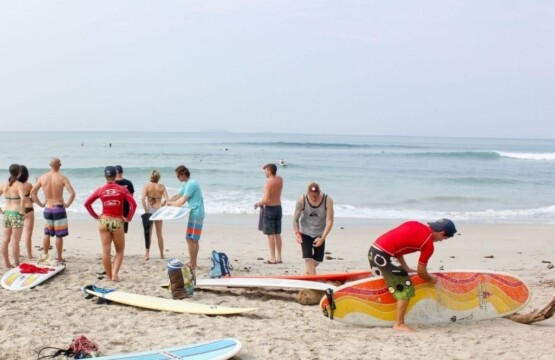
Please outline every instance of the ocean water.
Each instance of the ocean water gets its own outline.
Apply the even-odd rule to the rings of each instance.
[[[171,196],[181,187],[174,174],[175,166],[186,165],[203,190],[207,214],[254,214],[253,204],[261,198],[265,178],[262,168],[263,164],[284,160],[287,166],[278,166],[278,174],[284,178],[283,205],[285,215],[292,215],[295,201],[305,190],[308,183],[315,180],[334,199],[336,217],[379,219],[413,219],[426,220],[444,217],[467,221],[486,222],[555,223],[555,140],[368,136],[205,132],[196,133],[96,132],[2,132],[0,172],[0,180],[8,180],[8,166],[13,163],[26,164],[30,170],[31,180],[48,170],[48,163],[53,155],[62,160],[61,171],[69,177],[77,193],[76,201],[67,211],[78,216],[88,216],[83,206],[84,201],[93,190],[104,183],[103,168],[107,165],[123,165],[125,177],[134,183],[138,203],[143,185],[148,182],[152,170],[157,169],[162,175],[161,182],[167,186]]]

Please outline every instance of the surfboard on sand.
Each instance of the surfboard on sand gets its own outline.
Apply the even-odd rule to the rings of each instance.
[[[508,316],[522,309],[528,303],[531,294],[527,285],[520,279],[512,275],[500,272],[478,271],[446,271],[433,273],[438,279],[438,283],[434,285],[426,282],[416,275],[410,276],[415,288],[415,297],[411,298],[405,319],[407,324],[432,324],[475,321]],[[377,277],[346,284],[337,288],[332,295],[325,295],[319,304],[325,316],[339,321],[366,326],[393,326],[396,310],[396,303],[382,277]],[[331,307],[329,298],[334,298]]]
[[[320,274],[312,275],[271,275],[249,276],[245,276],[245,278],[268,278],[285,279],[294,280],[317,281],[324,282],[331,281],[346,282],[369,278],[371,274],[370,270],[360,270],[360,271],[337,273]]]
[[[196,287],[204,288],[209,287],[227,287],[250,288],[267,288],[290,289],[308,289],[325,291],[329,288],[335,289],[334,285],[329,284],[322,282],[272,278],[255,278],[225,277],[227,278],[205,279],[196,279]]]
[[[21,263],[19,266],[12,269],[3,276],[0,281],[1,285],[6,289],[16,291],[33,288],[42,283],[61,272],[61,271],[65,269],[65,264],[55,264],[51,265],[28,263]],[[33,272],[25,272],[27,271],[35,271]]]
[[[131,293],[120,291],[113,289],[108,289],[97,287],[93,285],[89,285],[81,288],[85,293],[111,301],[127,305],[139,307],[152,310],[167,311],[182,313],[212,315],[233,315],[257,310],[257,308],[238,308],[215,305],[204,304],[195,302],[188,300],[176,300],[170,299]]]
[[[240,341],[232,338],[224,338],[216,340],[194,344],[173,347],[136,353],[122,354],[98,357],[94,359],[109,360],[122,360],[126,359],[141,360],[167,360],[171,359],[202,360],[220,360],[229,359],[238,353],[241,349],[242,345]]]
[[[188,215],[191,209],[187,206],[180,207],[174,206],[163,206],[155,212],[150,216],[150,221],[165,220],[174,220],[182,218]]]

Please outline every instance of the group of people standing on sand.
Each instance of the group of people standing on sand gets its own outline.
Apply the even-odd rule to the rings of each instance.
[[[106,184],[98,188],[87,199],[84,205],[91,216],[99,221],[99,231],[102,247],[102,260],[106,276],[113,281],[119,281],[118,273],[123,260],[125,245],[125,233],[127,233],[127,225],[132,219],[137,209],[137,204],[132,195],[134,191],[132,182],[123,177],[123,168],[119,165],[114,166],[107,166],[104,170]],[[149,226],[145,234],[145,260],[149,260],[150,252],[150,238],[155,227],[159,246],[160,258],[164,259],[164,242],[162,232],[162,221],[158,220],[150,222],[149,217],[164,205],[181,206],[187,202],[191,210],[185,237],[187,242],[190,260],[189,265],[192,269],[196,269],[199,249],[199,242],[202,230],[204,215],[204,205],[202,193],[197,181],[190,178],[190,171],[183,164],[175,169],[176,177],[182,184],[180,192],[169,198],[165,185],[159,183],[160,173],[156,170],[152,171],[149,183],[145,184],[143,188],[141,201],[145,212],[143,216],[143,224],[147,223]],[[102,203],[102,210],[100,214],[96,213],[92,204],[99,199]],[[111,251],[112,244],[114,244],[115,254],[112,264]]]
[[[51,237],[56,237],[56,243],[57,261],[64,261],[62,254],[63,250],[63,237],[68,235],[67,215],[65,209],[70,206],[75,197],[75,192],[68,178],[58,172],[62,163],[58,158],[53,158],[50,163],[50,171],[39,177],[34,185],[28,183],[29,174],[28,170],[24,165],[12,164],[9,168],[10,175],[7,182],[0,186],[0,195],[4,195],[6,200],[5,209],[0,209],[4,215],[3,222],[4,226],[2,248],[3,259],[6,267],[11,268],[19,265],[20,241],[24,231],[28,259],[32,259],[32,234],[34,223],[34,215],[33,202],[44,208],[44,217],[45,221],[43,243],[44,254],[47,255],[49,250]],[[69,198],[65,203],[63,195],[64,189],[68,190]],[[38,192],[42,188],[44,195],[44,202],[39,199]],[[11,243],[13,264],[9,257],[9,247]]]
[[[0,185],[0,195],[5,196],[5,208],[0,210],[3,215],[3,232],[2,251],[5,267],[10,268],[18,266],[20,261],[20,243],[24,230],[28,259],[32,259],[32,233],[34,225],[33,202],[44,209],[44,225],[43,254],[39,260],[49,260],[50,238],[55,237],[56,257],[53,261],[64,262],[63,251],[63,240],[69,233],[66,209],[70,207],[75,198],[75,191],[69,179],[60,172],[61,162],[59,158],[52,158],[49,172],[39,177],[34,185],[28,183],[29,171],[24,165],[12,164],[9,168],[10,175],[7,182]],[[119,280],[118,274],[123,260],[125,245],[125,234],[128,230],[128,224],[132,219],[137,209],[137,204],[133,197],[134,190],[133,183],[123,177],[123,167],[118,165],[104,167],[105,184],[94,191],[83,204],[93,218],[99,221],[98,228],[101,242],[103,267],[107,277],[115,282]],[[200,238],[204,216],[204,207],[202,193],[197,182],[191,179],[189,170],[181,164],[175,170],[178,180],[183,183],[179,194],[169,197],[165,186],[159,183],[160,173],[155,170],[151,172],[150,182],[144,185],[142,195],[142,204],[146,214],[150,215],[165,204],[179,206],[188,202],[191,209],[186,235],[189,251],[191,268],[196,268],[199,248],[198,242]],[[153,225],[147,230],[150,237],[155,228],[159,246],[160,257],[164,259],[164,242],[162,232],[162,221],[152,221]],[[103,209],[99,215],[93,208],[93,203],[100,199]],[[146,244],[145,260],[149,259],[150,243]],[[41,188],[44,194],[44,202],[39,198],[38,193]],[[112,243],[115,249],[113,261],[111,255]],[[70,195],[64,201],[64,191]],[[12,261],[10,260],[10,244]]]
[[[312,181],[308,186],[307,191],[297,200],[293,218],[293,227],[297,243],[301,245],[302,255],[305,262],[305,273],[311,275],[316,273],[316,267],[323,261],[325,252],[325,241],[333,226],[334,218],[334,210],[332,197],[320,191],[320,186]],[[260,215],[259,228],[268,238],[270,254],[270,259],[264,262],[268,264],[282,264],[282,240],[281,236],[282,216],[281,195],[283,187],[283,178],[277,174],[277,165],[270,163],[263,166],[263,170],[268,180],[264,186],[262,199],[254,204],[254,209],[260,208]]]
[[[434,244],[452,237],[458,232],[453,221],[444,218],[427,224],[415,221],[407,221],[377,238],[368,251],[369,264],[373,274],[377,276],[383,276],[390,292],[396,301],[396,317],[393,326],[394,330],[413,331],[404,321],[410,299],[415,296],[415,290],[410,277],[410,273],[416,273],[424,280],[433,284],[437,283],[438,279],[427,271],[427,264],[434,251]],[[332,228],[334,219],[333,201],[330,196],[321,192],[318,184],[313,182],[308,185],[307,192],[297,200],[293,217],[293,225],[296,240],[301,246],[307,274],[316,274],[316,268],[324,259],[326,239]],[[268,237],[271,258],[264,263],[271,264],[282,263],[281,250],[282,250],[281,225],[282,211],[280,198],[283,187],[283,179],[277,175],[277,168],[275,164],[267,164],[262,168],[268,180],[265,185],[262,199],[254,204],[254,208],[261,208],[259,227]],[[412,269],[405,260],[404,255],[420,251],[417,269]]]
[[[0,209],[4,224],[2,254],[6,267],[11,268],[19,265],[20,251],[20,242],[24,229],[27,258],[32,259],[31,237],[34,223],[33,202],[44,208],[44,231],[43,246],[44,256],[48,256],[51,236],[56,238],[56,261],[63,262],[63,238],[68,235],[68,226],[66,208],[70,207],[75,197],[75,192],[68,178],[59,172],[61,165],[60,159],[54,157],[50,163],[50,171],[39,177],[34,185],[28,183],[29,171],[24,165],[12,164],[9,168],[9,180],[0,186],[0,195],[4,195],[6,202],[5,209]],[[447,218],[425,224],[415,221],[408,221],[378,237],[371,246],[368,253],[369,264],[373,274],[384,277],[391,293],[398,302],[394,329],[408,331],[413,330],[403,322],[410,298],[414,296],[414,287],[410,279],[410,273],[416,273],[425,281],[436,284],[437,278],[427,272],[427,264],[434,251],[434,243],[453,237],[457,231],[454,223]],[[102,246],[102,261],[107,277],[115,282],[119,280],[118,272],[122,264],[125,246],[125,234],[137,208],[133,195],[134,189],[132,182],[123,177],[123,168],[119,165],[104,168],[106,184],[100,187],[89,196],[84,205],[91,216],[99,221],[98,228]],[[334,218],[333,199],[321,191],[319,184],[311,181],[305,194],[298,198],[293,217],[293,226],[296,241],[300,244],[307,274],[316,274],[316,268],[324,259],[326,240],[333,226]],[[180,165],[174,171],[182,186],[178,193],[169,197],[165,186],[159,183],[160,173],[154,170],[148,183],[142,189],[142,203],[148,222],[148,216],[164,205],[181,206],[188,202],[190,210],[185,237],[187,242],[191,269],[196,269],[200,241],[205,215],[203,195],[200,186],[186,166]],[[281,236],[282,218],[281,194],[283,189],[283,178],[277,174],[277,166],[271,163],[262,166],[267,180],[264,186],[262,199],[255,203],[254,208],[261,208],[259,228],[268,238],[270,257],[265,264],[282,264],[282,240]],[[154,221],[161,258],[165,258],[161,221]],[[411,268],[404,259],[404,255],[420,251],[417,269]],[[103,211],[98,215],[91,205],[100,198]],[[145,260],[149,259],[150,242],[146,242]],[[39,199],[38,193],[41,188],[44,194],[44,202]],[[112,243],[115,249],[115,256],[112,264],[111,253]],[[9,244],[12,248],[12,262],[9,256]],[[64,201],[64,190],[69,193],[68,199]],[[150,226],[149,235],[153,232]]]

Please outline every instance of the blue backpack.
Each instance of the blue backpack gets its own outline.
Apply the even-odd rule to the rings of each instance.
[[[211,265],[210,278],[215,278],[228,277],[232,274],[230,272],[233,268],[229,263],[229,259],[225,253],[214,251],[212,251],[211,260]]]

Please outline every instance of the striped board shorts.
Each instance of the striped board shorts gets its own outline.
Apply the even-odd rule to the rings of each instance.
[[[201,234],[203,225],[203,219],[195,218],[189,218],[187,226],[186,235],[186,239],[191,239],[199,242]]]
[[[45,207],[44,212],[44,220],[45,218],[44,233],[45,235],[54,236],[60,238],[64,237],[69,235],[68,228],[68,223],[66,211],[63,205],[59,204],[61,205],[56,205],[52,208]]]

